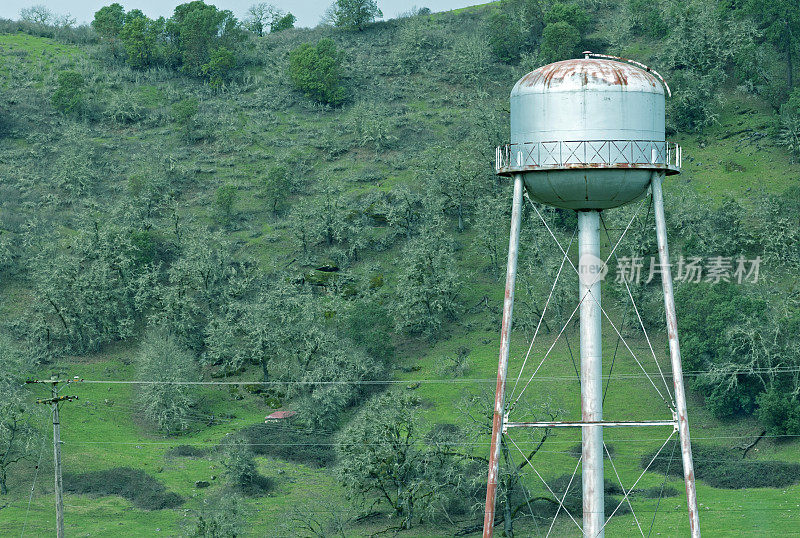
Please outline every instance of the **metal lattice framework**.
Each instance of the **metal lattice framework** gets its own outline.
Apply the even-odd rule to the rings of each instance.
[[[682,149],[677,143],[665,141],[643,140],[584,140],[582,141],[544,141],[502,145],[496,148],[496,172],[500,175],[509,175],[517,172],[547,169],[582,168],[632,168],[663,169],[668,175],[678,173],[682,159]]]
[[[622,333],[625,328],[617,326],[599,300],[588,291],[580,297],[578,302],[548,347],[533,354],[540,329],[563,271],[567,265],[580,276],[579,270],[569,256],[575,237],[574,233],[566,246],[561,243],[536,205],[526,194],[525,198],[562,254],[562,258],[546,301],[543,308],[518,374],[504,405],[501,435],[504,442],[519,452],[531,471],[558,502],[558,507],[548,529],[547,536],[552,532],[557,518],[563,511],[583,535],[584,530],[579,521],[564,504],[582,461],[582,456],[575,467],[564,492],[555,492],[511,435],[508,428],[579,428],[591,425],[607,427],[671,427],[664,441],[634,482],[628,488],[623,483],[611,453],[603,442],[604,450],[623,495],[611,514],[607,516],[596,536],[599,536],[623,504],[627,504],[641,535],[645,536],[640,520],[631,504],[630,495],[667,445],[680,430],[680,419],[674,396],[659,361],[628,282],[623,280],[628,299],[647,345],[648,354],[656,366],[660,382],[656,381],[643,364],[650,361],[639,357]],[[618,338],[642,372],[670,414],[671,418],[636,421],[603,420],[598,422],[576,421],[546,421],[526,422],[509,420],[511,415],[528,387],[539,372],[558,342],[565,337],[570,325],[584,301],[594,301]],[[618,262],[617,249],[648,201],[644,199],[634,213],[605,260],[606,266],[613,256]],[[533,369],[531,364],[526,370],[530,357],[538,354],[540,358]]]
[[[535,204],[526,195],[525,197],[561,252],[562,259],[532,338],[506,404],[506,412],[503,424],[503,438],[521,454],[531,470],[558,502],[558,507],[548,529],[547,536],[552,533],[557,517],[564,511],[582,534],[583,530],[578,520],[567,508],[564,503],[582,462],[582,457],[575,466],[566,489],[561,493],[554,491],[514,439],[508,435],[509,428],[578,428],[593,424],[606,427],[621,427],[672,426],[663,443],[634,482],[628,488],[623,483],[608,447],[603,442],[603,448],[622,492],[623,496],[605,522],[601,531],[605,528],[623,504],[627,504],[640,534],[646,536],[630,500],[630,496],[652,464],[678,431],[678,419],[673,396],[650,339],[628,283],[624,281],[626,291],[644,337],[663,386],[655,381],[624,336],[621,329],[611,319],[605,309],[601,306],[601,311],[621,342],[643,373],[670,413],[673,418],[638,421],[622,421],[604,420],[599,422],[567,421],[513,422],[509,417],[527,389],[559,341],[563,338],[583,301],[598,301],[589,291],[583,295],[531,373],[522,385],[523,374],[534,349],[540,328],[565,265],[569,265],[577,275],[578,269],[568,255],[575,235],[565,247],[559,240]],[[617,250],[647,201],[643,200],[633,215],[606,259],[605,263],[617,256]]]

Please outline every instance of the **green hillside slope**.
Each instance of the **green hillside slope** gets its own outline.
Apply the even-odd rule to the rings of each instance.
[[[542,64],[585,49],[631,57],[662,72],[675,93],[668,107],[669,138],[684,147],[684,172],[664,181],[673,256],[762,259],[758,283],[678,283],[678,315],[683,321],[691,430],[696,450],[701,526],[706,536],[790,536],[800,528],[800,414],[798,410],[800,222],[798,145],[800,90],[788,88],[781,47],[752,11],[724,8],[706,0],[560,4],[517,0],[367,24],[362,31],[325,26],[255,36],[245,32],[235,44],[236,67],[219,80],[168,55],[149,66],[133,66],[125,47],[86,28],[68,30],[0,20],[0,362],[5,399],[31,424],[15,447],[24,458],[7,466],[7,493],[0,495],[0,535],[48,535],[55,525],[50,414],[32,402],[49,395],[42,385],[19,387],[26,378],[76,379],[60,392],[80,397],[60,407],[67,535],[82,536],[213,535],[208,524],[249,536],[362,536],[389,531],[408,536],[479,535],[489,439],[485,412],[493,400],[511,192],[507,181],[494,175],[494,148],[508,141],[509,91],[518,78]],[[565,270],[546,314],[541,313],[563,258],[535,212],[526,206],[509,379],[517,397],[539,361],[548,356],[519,401],[516,418],[579,418],[578,327],[568,321],[575,304],[576,278]],[[645,337],[611,266],[604,299],[614,324],[604,322],[605,416],[620,420],[669,418],[669,411],[636,359],[665,391],[656,366],[669,370],[659,282],[645,283],[655,242],[647,199],[603,215],[609,234],[602,248],[607,256],[631,218],[634,222],[616,254],[644,258],[643,279],[632,286],[650,342]],[[400,413],[415,429],[406,450],[421,459],[404,485],[439,483],[412,514],[373,491],[355,496],[342,463],[347,436],[374,421],[382,394],[409,405]],[[609,537],[647,533],[683,537],[689,532],[678,456],[668,444],[655,469],[644,473],[630,502],[608,524]],[[614,466],[606,464],[613,509],[633,483],[671,432],[659,427],[605,433]],[[292,50],[331,39],[340,62],[342,102],[330,107],[298,89],[292,74]],[[525,465],[510,498],[517,535],[545,535],[552,521],[554,496]],[[578,433],[552,431],[530,462],[561,494],[577,466]],[[564,212],[539,208],[561,242],[571,243],[576,219]],[[231,483],[235,458],[246,459],[254,455],[251,489]],[[541,435],[514,432],[510,437],[529,455]],[[572,537],[578,529],[562,512],[552,534]],[[263,418],[276,410],[297,412],[293,418],[266,425]],[[541,316],[542,325],[524,371],[519,373]],[[579,520],[580,504],[572,488],[567,504]],[[511,445],[512,466],[523,464],[523,455]]]

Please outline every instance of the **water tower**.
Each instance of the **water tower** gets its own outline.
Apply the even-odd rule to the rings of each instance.
[[[641,64],[624,59],[585,52],[584,58],[553,63],[531,72],[518,81],[511,92],[511,144],[499,147],[496,153],[497,174],[514,178],[513,201],[506,284],[483,536],[492,537],[501,439],[510,427],[581,427],[583,508],[581,533],[592,538],[603,536],[607,521],[604,508],[603,427],[673,426],[668,441],[675,433],[679,435],[692,537],[700,537],[695,486],[663,204],[662,181],[665,176],[680,173],[681,147],[665,141],[665,96],[671,92],[660,75]],[[565,259],[578,274],[580,300],[573,313],[579,313],[581,421],[566,422],[511,422],[505,395],[524,187],[532,201],[576,211],[578,220],[578,264],[569,260],[567,251],[559,244]],[[601,304],[601,282],[605,265],[600,252],[600,212],[627,204],[645,196],[650,189],[652,195],[674,388],[674,397],[664,379],[672,420],[628,421],[604,420],[602,406],[602,349],[601,326],[604,316],[622,338]]]

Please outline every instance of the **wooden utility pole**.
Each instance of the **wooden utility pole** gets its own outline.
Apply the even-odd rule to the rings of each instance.
[[[62,474],[61,470],[60,427],[59,411],[58,404],[63,401],[77,400],[78,396],[58,396],[58,383],[64,381],[54,378],[50,380],[29,380],[25,383],[39,383],[51,385],[51,398],[47,399],[40,399],[35,403],[42,404],[50,404],[52,408],[53,424],[54,464],[54,472],[56,515],[56,524],[57,538],[64,538],[63,493]]]

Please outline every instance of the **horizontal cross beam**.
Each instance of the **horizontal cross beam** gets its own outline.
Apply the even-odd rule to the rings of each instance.
[[[652,420],[648,421],[561,421],[539,422],[507,422],[503,425],[507,428],[524,427],[542,427],[546,428],[553,427],[575,427],[592,426],[615,427],[652,426],[672,426],[677,429],[678,424],[676,420]]]

